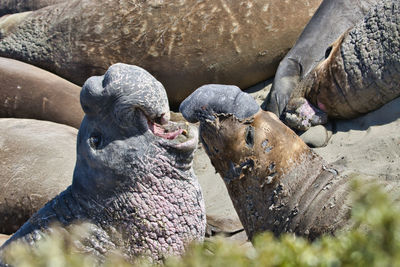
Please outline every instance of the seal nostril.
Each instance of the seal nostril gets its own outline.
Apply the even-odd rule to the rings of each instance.
[[[90,147],[92,147],[94,149],[98,149],[100,147],[102,140],[101,136],[99,135],[101,134],[96,133],[92,133],[92,134],[89,138],[89,143]]]
[[[330,46],[326,49],[325,54],[325,59],[327,59],[330,55],[332,51],[332,46]]]

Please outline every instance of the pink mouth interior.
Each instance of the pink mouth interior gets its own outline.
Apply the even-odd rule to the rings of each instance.
[[[325,112],[327,112],[326,109],[325,105],[322,103],[317,99],[317,104],[319,108],[320,109]]]
[[[182,134],[183,130],[184,129],[180,129],[170,132],[169,132],[165,129],[159,125],[150,121],[148,121],[148,125],[150,130],[152,131],[154,135],[167,139],[171,140],[174,139],[181,134]]]

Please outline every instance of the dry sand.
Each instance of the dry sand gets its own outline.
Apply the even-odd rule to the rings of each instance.
[[[375,111],[353,120],[343,121],[334,121],[332,124],[332,136],[325,147],[313,149],[330,163],[339,160],[344,162],[347,172],[354,172],[363,175],[376,177],[381,180],[385,179],[390,180],[400,180],[400,97],[390,102],[381,108]]]

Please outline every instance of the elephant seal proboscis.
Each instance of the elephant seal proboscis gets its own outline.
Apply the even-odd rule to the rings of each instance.
[[[80,87],[53,74],[28,64],[8,58],[0,58],[0,117],[21,118],[26,118],[50,121],[78,128],[84,115],[79,102]]]
[[[48,203],[25,223],[2,247],[2,252],[15,241],[33,243],[51,230],[51,223],[57,222],[66,228],[81,220],[89,224],[90,235],[83,239],[79,247],[86,251],[90,251],[102,261],[107,253],[117,250],[130,261],[139,255],[147,256],[155,260],[160,260],[166,255],[180,255],[188,243],[195,240],[200,241],[204,239],[206,219],[203,198],[199,185],[192,168],[193,152],[197,146],[198,138],[197,129],[185,123],[174,123],[169,120],[169,109],[167,96],[162,84],[141,67],[123,64],[115,64],[109,68],[105,75],[92,77],[86,81],[81,92],[81,102],[85,115],[78,134],[77,147],[77,158],[72,185]]]
[[[340,164],[330,165],[313,151],[290,129],[277,118],[273,113],[260,110],[254,99],[242,92],[237,87],[221,85],[206,85],[198,89],[181,104],[180,109],[184,117],[190,122],[200,121],[200,138],[213,165],[225,182],[226,186],[243,225],[250,239],[256,234],[268,230],[278,235],[286,232],[290,232],[313,239],[325,233],[333,233],[338,229],[348,226],[351,207],[350,191],[349,184],[351,174],[341,175],[345,168]],[[395,181],[385,181],[389,183]]]
[[[166,88],[170,104],[177,107],[181,101],[198,87],[206,83],[227,83],[246,88],[273,76],[279,62],[291,47],[304,27],[320,4],[322,0],[299,1],[295,0],[277,1],[272,0],[220,1],[209,0],[201,1],[194,0],[182,1],[102,1],[101,6],[97,0],[75,0],[62,3],[31,12],[11,15],[0,20],[0,55],[17,59],[50,71],[80,86],[90,76],[103,74],[110,64],[121,62],[138,65],[153,74]]]
[[[325,60],[309,73],[293,92],[287,107],[285,118],[286,122],[292,127],[304,130],[314,124],[313,113],[309,107],[313,105],[312,110],[322,111],[332,118],[351,119],[377,109],[400,95],[400,32],[399,28],[400,20],[400,2],[391,0],[385,0],[374,6],[364,18],[353,28],[343,34],[331,47],[327,52]]]
[[[293,90],[306,75],[320,62],[324,60],[324,56],[329,49],[330,45],[341,35],[355,24],[366,15],[369,9],[379,1],[376,0],[324,0],[301,34],[296,43],[280,63],[274,78],[273,84],[270,92],[262,105],[263,109],[275,113],[278,117],[282,116]]]

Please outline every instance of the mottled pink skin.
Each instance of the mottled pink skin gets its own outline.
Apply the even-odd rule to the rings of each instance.
[[[324,111],[324,109],[320,109],[312,105],[309,101],[304,98],[297,98],[292,102],[288,105],[288,109],[285,113],[285,122],[291,127],[295,129],[302,130],[306,130],[312,126],[320,124],[323,124],[327,122],[327,115]],[[322,103],[318,103],[318,107],[320,105],[324,108]]]
[[[171,132],[166,131],[162,126],[157,124],[157,123],[148,122],[149,128],[153,133],[154,135],[167,139],[172,140],[176,138],[178,136],[183,133],[183,129],[178,129]]]
[[[171,166],[177,164],[161,153],[153,157],[147,156],[143,158],[143,162],[152,169],[150,174],[145,175],[136,185],[136,191],[128,198],[132,200],[127,207],[121,210],[122,212],[133,205],[141,208],[136,211],[135,219],[123,226],[135,237],[132,244],[131,250],[139,254],[143,254],[158,255],[158,259],[161,259],[162,255],[175,254],[179,254],[183,252],[187,243],[193,241],[193,236],[198,241],[202,241],[204,235],[205,223],[204,217],[205,209],[200,187],[194,176],[188,177],[182,177],[181,173]],[[186,167],[190,168],[189,163]],[[136,222],[140,221],[139,226]]]
[[[298,115],[304,118],[302,121],[303,126],[304,125],[307,125],[312,118],[316,113],[314,108],[310,105],[308,101],[307,101],[297,109],[298,113]]]
[[[318,100],[317,99],[317,104],[319,109],[325,112],[327,112],[327,110],[324,104],[322,103]]]

